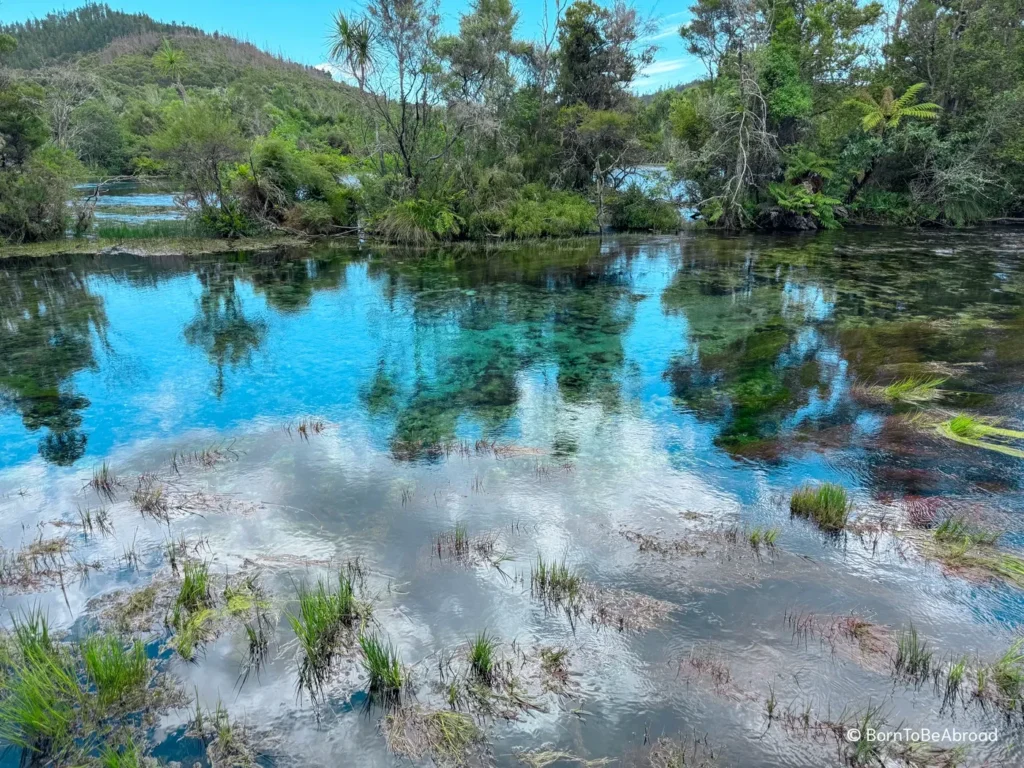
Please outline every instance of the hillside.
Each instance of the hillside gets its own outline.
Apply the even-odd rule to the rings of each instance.
[[[0,25],[0,33],[11,35],[18,41],[18,48],[5,60],[8,66],[18,69],[33,69],[74,59],[83,54],[100,51],[119,38],[144,34],[173,35],[181,33],[202,34],[201,30],[193,27],[159,22],[144,14],[130,14],[111,9],[107,5],[89,4],[72,11],[51,13],[41,19],[34,19],[14,24]]]
[[[346,120],[354,89],[333,80],[327,73],[266,53],[250,43],[191,27],[159,22],[143,14],[127,14],[102,5],[88,5],[74,11],[50,14],[43,19],[0,27],[17,41],[17,48],[3,60],[14,80],[43,87],[50,112],[48,120],[55,144],[72,150],[90,171],[99,174],[162,173],[166,170],[151,152],[151,137],[162,129],[176,104],[187,100],[215,101],[234,115],[242,135],[250,139],[276,131],[315,146],[345,151],[351,147],[351,127]],[[162,65],[160,51],[167,46],[174,52],[174,67]],[[54,121],[52,114],[65,114],[64,120]]]

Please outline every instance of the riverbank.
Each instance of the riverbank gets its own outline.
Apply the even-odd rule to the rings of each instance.
[[[121,240],[105,239],[72,239],[13,245],[0,245],[0,259],[11,258],[40,258],[70,255],[130,255],[147,257],[216,255],[222,253],[267,251],[279,248],[307,245],[311,240],[297,235],[273,234],[235,239],[209,238],[162,238]]]

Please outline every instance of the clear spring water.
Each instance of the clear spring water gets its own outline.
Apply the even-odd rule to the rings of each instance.
[[[571,697],[545,697],[542,710],[483,722],[495,764],[516,765],[516,749],[557,748],[591,759],[620,757],[650,736],[706,737],[722,766],[813,766],[842,764],[838,742],[765,718],[765,698],[824,722],[880,705],[891,725],[1004,729],[996,746],[970,748],[969,764],[1019,765],[1016,726],[976,706],[945,709],[932,686],[893,682],[886,660],[795,635],[786,613],[856,614],[895,631],[913,622],[941,659],[967,654],[991,660],[1005,650],[1024,618],[1019,589],[966,579],[921,556],[911,534],[848,535],[831,540],[788,513],[788,493],[806,481],[837,480],[852,491],[855,519],[907,526],[906,510],[932,496],[1006,530],[1004,548],[1021,546],[1024,460],[942,439],[933,429],[908,427],[904,417],[969,411],[1019,427],[1024,413],[1024,233],[994,230],[974,233],[861,232],[785,237],[630,238],[428,256],[343,247],[209,259],[115,257],[0,262],[0,542],[12,552],[41,536],[70,535],[73,560],[100,564],[87,579],[4,597],[4,613],[42,604],[54,625],[76,632],[94,626],[105,597],[167,574],[162,543],[182,535],[201,540],[215,572],[260,567],[279,619],[268,668],[239,687],[245,637],[232,630],[207,645],[194,665],[165,653],[164,667],[211,707],[219,700],[269,742],[267,764],[384,766],[401,762],[387,752],[357,675],[341,676],[319,721],[296,691],[295,645],[286,618],[297,582],[357,556],[367,569],[377,620],[411,670],[420,704],[439,707],[436,656],[484,629],[509,644],[571,647],[575,685]],[[530,566],[538,553],[576,565],[592,585],[671,602],[671,612],[643,632],[568,620],[530,597]],[[165,523],[142,517],[124,492],[108,502],[86,486],[103,461],[124,478],[165,471],[174,453],[230,444],[232,460],[190,468],[176,481],[205,498]],[[761,525],[782,530],[774,555],[716,542],[703,557],[643,551],[623,534],[638,532],[670,539]],[[499,567],[437,562],[431,538],[458,523],[475,535],[495,533],[506,556]],[[909,376],[944,377],[941,399],[914,405],[888,403],[870,388]],[[185,711],[170,711],[151,732],[162,756],[191,761]],[[75,521],[82,506],[109,507],[114,534],[87,537],[58,523]],[[728,681],[710,681],[688,659],[713,655],[729,668]],[[459,452],[437,447],[479,439],[509,450]],[[310,416],[324,420],[325,432],[302,440],[294,427]],[[142,554],[137,569],[119,562],[128,545]]]

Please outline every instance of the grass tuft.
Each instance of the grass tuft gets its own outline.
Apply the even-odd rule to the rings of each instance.
[[[804,486],[793,493],[790,502],[790,510],[793,515],[811,519],[823,530],[834,532],[844,529],[848,522],[851,506],[847,492],[842,486],[834,483],[826,483],[819,486]]]
[[[392,645],[381,640],[375,635],[364,635],[359,636],[359,641],[363,656],[363,665],[368,675],[368,684],[370,692],[390,696],[398,695],[404,682],[404,673],[396,651]]]
[[[911,624],[908,629],[904,630],[897,639],[896,655],[894,659],[894,666],[896,674],[919,682],[928,677],[931,668],[933,653],[929,649],[926,641],[921,640],[915,627]]]
[[[115,636],[93,635],[84,641],[81,647],[82,656],[87,676],[96,689],[99,704],[104,710],[127,699],[145,685],[150,676],[148,663],[143,642],[135,641],[128,650]]]
[[[289,620],[304,656],[300,665],[300,686],[305,686],[312,695],[321,689],[341,636],[344,631],[353,627],[356,622],[368,616],[370,612],[369,607],[357,600],[352,580],[345,573],[339,573],[337,590],[333,590],[323,579],[318,580],[316,587],[310,588],[304,584],[300,585],[298,595],[299,609],[297,615],[289,615]]]
[[[947,380],[943,378],[921,378],[912,376],[895,382],[887,386],[883,390],[884,397],[891,401],[911,403],[916,403],[932,401],[941,396],[939,388]]]
[[[488,684],[493,680],[497,663],[496,653],[497,649],[497,642],[484,631],[478,634],[470,643],[469,658],[473,672]]]
[[[575,602],[582,596],[583,581],[582,576],[574,569],[567,565],[564,559],[560,562],[546,561],[538,554],[537,563],[531,568],[531,587],[536,594],[556,602]]]

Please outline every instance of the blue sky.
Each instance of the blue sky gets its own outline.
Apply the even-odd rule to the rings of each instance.
[[[211,32],[217,31],[247,40],[261,47],[299,62],[314,65],[324,62],[328,23],[335,9],[358,10],[362,4],[344,0],[308,0],[304,2],[284,2],[280,0],[178,0],[172,3],[149,0],[108,0],[109,6],[131,12],[145,12],[159,20],[187,23]],[[704,72],[700,62],[687,55],[677,32],[678,26],[686,20],[689,1],[636,0],[637,9],[655,19],[658,29],[652,40],[659,48],[656,61],[635,86],[640,93],[663,86],[691,80]],[[44,16],[50,11],[76,8],[83,4],[83,0],[60,3],[53,0],[0,0],[0,21],[9,22]],[[544,5],[543,0],[524,0],[516,4],[520,14],[520,36],[539,37]],[[456,29],[458,14],[466,5],[466,0],[439,0],[446,27]]]

